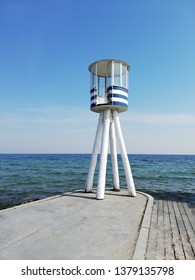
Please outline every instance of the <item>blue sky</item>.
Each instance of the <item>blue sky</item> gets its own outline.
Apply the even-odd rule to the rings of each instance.
[[[132,66],[129,75],[129,110],[121,114],[120,118],[128,153],[157,153],[180,154],[195,154],[195,0],[100,0],[96,1],[90,0],[41,0],[0,0],[0,153],[91,153],[97,124],[98,115],[89,110],[89,80],[88,65],[94,61],[106,58],[114,58],[124,60]]]

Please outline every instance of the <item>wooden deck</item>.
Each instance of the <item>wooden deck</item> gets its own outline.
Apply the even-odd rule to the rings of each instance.
[[[154,200],[151,221],[146,252],[145,259],[152,260],[195,260],[195,222],[194,209],[188,207],[187,203],[183,203],[174,201],[158,200]]]

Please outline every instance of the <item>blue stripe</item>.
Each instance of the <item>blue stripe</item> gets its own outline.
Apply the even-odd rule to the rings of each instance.
[[[109,86],[107,89],[107,91],[109,91],[113,89],[118,90],[124,91],[124,92],[128,93],[128,89],[125,88],[125,87],[113,85],[114,86]]]
[[[97,90],[98,89],[94,87],[94,88],[90,90],[90,93],[96,92]]]
[[[116,97],[119,98],[124,99],[128,101],[128,97],[125,96],[120,94],[115,94],[109,93],[108,96],[108,98]]]
[[[113,100],[112,105],[120,106],[123,107],[128,108],[128,105],[125,103],[114,101]]]
[[[90,107],[91,108],[100,106],[109,105],[119,106],[123,107],[128,108],[128,105],[126,103],[115,101],[111,102],[113,103],[107,104],[109,103],[102,104],[98,104],[98,105],[94,103],[91,104]]]
[[[90,108],[102,106],[109,105],[113,105],[111,104],[106,103],[100,104],[98,104],[92,103],[90,107]]]
[[[97,95],[92,95],[94,96],[91,96],[90,100],[92,101],[92,100],[97,98]]]

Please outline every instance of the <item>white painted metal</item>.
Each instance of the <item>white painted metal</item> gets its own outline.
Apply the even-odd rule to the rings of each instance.
[[[112,165],[113,183],[113,189],[118,190],[120,189],[119,176],[118,167],[117,152],[116,145],[115,128],[113,117],[112,115],[111,117],[112,119],[110,125],[110,145],[111,157]]]
[[[110,119],[110,115],[111,113],[109,109],[105,111],[104,111],[103,130],[102,137],[101,148],[100,163],[98,180],[97,185],[97,189],[96,198],[99,199],[104,199],[105,185],[106,179],[106,175],[107,157],[108,152],[109,136]]]
[[[92,190],[93,186],[93,182],[96,165],[97,161],[98,153],[100,145],[101,138],[102,134],[101,135],[103,124],[103,122],[104,112],[102,111],[99,116],[98,125],[95,138],[92,154],[90,166],[87,180],[85,190],[86,192],[90,192]]]
[[[132,196],[136,196],[136,194],[135,187],[133,179],[129,162],[125,145],[120,124],[118,113],[115,109],[113,112],[114,121],[116,130],[116,133],[118,138],[118,142],[120,147],[122,159],[124,167],[126,178],[128,190],[129,195]]]
[[[122,86],[122,62],[120,62],[120,86]]]
[[[114,83],[114,61],[112,61],[112,65],[111,72],[112,73],[111,78],[111,85],[115,84]]]

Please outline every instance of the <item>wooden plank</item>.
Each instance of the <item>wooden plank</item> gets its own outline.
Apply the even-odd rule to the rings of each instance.
[[[178,206],[180,210],[181,215],[186,215],[186,212],[183,206],[183,203],[181,202],[177,202]]]
[[[157,260],[161,260],[165,259],[165,246],[164,227],[164,204],[163,200],[158,200],[158,211],[157,228],[157,254],[156,258]]]
[[[194,231],[195,234],[195,217],[192,212],[190,208],[188,207],[187,203],[183,203],[183,206],[189,219],[189,220]]]
[[[192,226],[192,222],[191,222],[189,217],[188,215],[188,211],[184,211],[186,212],[182,215],[183,220],[187,233],[188,237],[188,241],[190,242],[194,256],[194,260],[195,258],[195,234],[194,230]],[[184,203],[183,202],[182,206],[184,210],[186,210],[188,206]]]
[[[190,209],[186,203],[168,201],[154,200],[154,204],[152,214],[150,228],[146,253],[146,260],[157,259],[157,260],[164,259],[170,260],[177,259],[188,259],[190,260],[195,259],[195,217]]]
[[[146,259],[149,260],[154,260],[156,259],[157,245],[157,221],[158,215],[157,217],[158,208],[158,204],[156,200],[154,202],[152,214],[151,221],[150,229],[149,233],[148,242],[146,253]]]
[[[174,202],[168,201],[168,207],[170,215],[171,231],[172,231],[173,247],[174,249],[175,259],[181,260],[185,259],[184,251],[183,250],[181,237],[179,232],[178,229],[177,223],[173,206],[176,202]]]
[[[194,206],[190,209],[192,209],[192,213],[195,217],[195,206]]]
[[[165,256],[166,260],[173,260],[175,259],[174,254],[173,242],[172,237],[171,226],[170,221],[170,217],[169,212],[168,205],[167,201],[164,201],[164,223],[165,241]]]
[[[191,245],[194,256],[194,260],[195,258],[195,237],[194,232],[190,229],[191,225],[187,216],[186,214],[183,218],[184,222],[184,223],[187,228],[189,239],[189,241]]]
[[[185,258],[185,259],[190,260],[194,258],[194,255],[192,250],[191,243],[189,241],[189,237],[185,227],[181,213],[182,211],[182,213],[184,212],[183,209],[182,205],[175,202],[173,205],[175,213],[175,215],[177,223],[178,229],[181,239],[184,252]],[[181,209],[181,212],[180,211]]]

